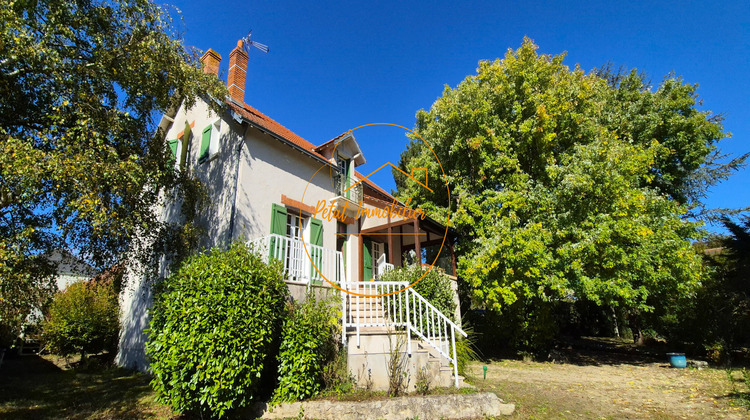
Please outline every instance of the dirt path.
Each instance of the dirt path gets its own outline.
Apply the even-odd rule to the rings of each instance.
[[[750,419],[750,413],[746,408],[733,406],[730,396],[733,391],[725,371],[717,369],[671,369],[665,363],[609,360],[607,364],[594,364],[587,362],[576,364],[557,364],[505,360],[487,364],[475,363],[471,365],[471,377],[478,388],[494,392],[507,402],[517,403],[516,418],[606,418],[711,419]],[[485,364],[488,368],[486,381],[482,379],[482,368]]]

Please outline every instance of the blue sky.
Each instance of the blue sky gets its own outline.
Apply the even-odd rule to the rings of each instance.
[[[502,57],[509,48],[519,48],[525,35],[535,40],[541,53],[556,54],[567,51],[566,64],[571,67],[578,63],[587,71],[611,61],[616,66],[635,67],[648,73],[655,86],[672,70],[690,83],[698,83],[703,109],[725,114],[725,127],[733,136],[719,144],[723,151],[737,155],[750,151],[750,16],[750,1],[699,2],[683,1],[626,5],[622,2],[456,2],[389,2],[181,1],[171,1],[182,12],[185,43],[203,50],[213,48],[223,56],[220,74],[226,76],[229,51],[252,28],[253,39],[268,45],[271,53],[251,52],[245,101],[317,145],[353,127],[374,122],[387,122],[413,128],[417,109],[428,108],[441,95],[444,85],[454,87],[468,75],[475,73],[478,61]],[[369,164],[359,169],[366,174],[387,161],[396,161],[407,142],[402,129],[379,126],[355,131]],[[712,190],[707,202],[710,207],[750,207],[750,170],[746,169]],[[375,174],[375,181],[389,190],[394,184],[387,170]]]

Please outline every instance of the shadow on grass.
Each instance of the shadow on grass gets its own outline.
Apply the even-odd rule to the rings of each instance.
[[[49,419],[68,418],[72,419],[95,418],[138,418],[153,417],[170,418],[171,414],[168,409],[155,401],[147,376],[118,368],[98,368],[63,370],[43,358],[35,355],[6,358],[0,368],[0,417],[19,419]]]
[[[540,362],[547,361],[560,364],[571,364],[581,366],[614,366],[619,365],[650,366],[656,363],[665,368],[670,367],[666,355],[669,350],[661,346],[637,346],[625,340],[594,337],[586,337],[576,338],[566,337],[559,340],[555,348],[544,355],[533,359]],[[484,360],[493,361],[507,359],[520,359],[514,354],[492,354]]]
[[[582,337],[577,339],[569,338],[562,340],[561,345],[549,355],[551,360],[556,358],[560,362],[584,366],[623,365],[644,366],[658,363],[665,367],[669,367],[666,356],[668,349],[660,345],[654,346],[637,346],[628,341],[612,338]]]

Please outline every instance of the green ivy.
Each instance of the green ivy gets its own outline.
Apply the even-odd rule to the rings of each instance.
[[[316,300],[315,295],[309,292],[303,304],[296,303],[292,305],[289,317],[285,320],[282,336],[282,340],[278,357],[279,365],[279,385],[274,395],[274,401],[284,401],[301,400],[318,394],[322,389],[324,382],[324,371],[328,362],[336,357],[336,333],[339,325],[338,296],[333,296],[326,299]]]
[[[176,411],[203,414],[221,418],[231,409],[242,407],[258,398],[262,376],[265,368],[273,361],[284,318],[288,291],[284,282],[282,267],[276,262],[267,264],[243,244],[235,243],[227,251],[214,249],[206,254],[188,258],[178,271],[156,287],[149,339],[146,349],[151,361],[152,385],[161,401],[168,404]]]

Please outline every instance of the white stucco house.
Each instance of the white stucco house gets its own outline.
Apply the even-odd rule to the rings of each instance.
[[[55,267],[55,282],[59,291],[65,290],[67,286],[75,282],[89,280],[99,272],[91,266],[65,249],[55,249],[46,256],[47,260],[51,262]]]
[[[410,251],[421,260],[425,250],[443,246],[439,266],[450,276],[455,275],[455,258],[452,252],[452,240],[445,227],[396,199],[356,169],[367,162],[354,136],[348,132],[316,145],[306,140],[243,101],[248,57],[241,42],[229,53],[228,96],[220,115],[210,111],[208,103],[198,101],[190,110],[182,106],[163,116],[160,125],[175,157],[175,165],[189,165],[192,171],[208,188],[210,207],[198,222],[206,229],[205,247],[225,246],[239,238],[259,245],[269,257],[280,259],[286,268],[287,282],[294,298],[300,298],[311,286],[322,293],[340,293],[342,297],[342,340],[348,347],[350,371],[361,381],[370,381],[375,388],[387,386],[385,365],[389,352],[387,331],[395,331],[405,337],[402,351],[408,354],[409,371],[413,376],[419,368],[431,371],[438,384],[459,386],[461,379],[452,363],[455,358],[455,341],[463,332],[454,321],[454,314],[442,314],[411,289],[397,293],[408,285],[378,281],[380,272],[405,264],[401,257]],[[135,276],[128,276],[121,298],[122,330],[117,360],[121,366],[143,369],[147,367],[144,346],[151,296],[148,286]],[[213,50],[208,50],[201,59],[206,72],[217,75],[221,56]],[[179,206],[163,208],[163,218],[179,218]]]

